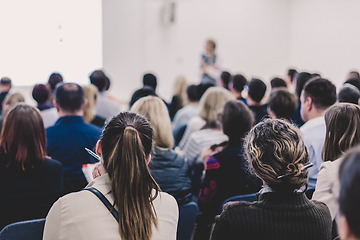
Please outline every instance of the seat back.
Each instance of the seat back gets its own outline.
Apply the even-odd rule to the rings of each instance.
[[[45,222],[45,218],[40,219],[32,220],[18,222],[10,224],[3,228],[0,233],[0,240],[42,240],[43,236],[44,226]]]
[[[179,216],[177,232],[177,240],[190,240],[194,229],[195,223],[196,218],[199,213],[199,211],[198,206],[196,202],[191,202],[186,204],[179,206]]]
[[[229,202],[238,201],[245,201],[250,202],[257,201],[257,198],[256,193],[250,193],[252,194],[239,195],[231,197],[225,200],[221,205],[219,209],[218,214],[221,214],[224,205]]]

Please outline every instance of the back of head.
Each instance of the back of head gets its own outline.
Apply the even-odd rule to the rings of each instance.
[[[222,111],[224,106],[228,101],[235,100],[235,98],[231,92],[221,87],[210,87],[204,94],[200,100],[199,107],[199,115],[202,119],[206,121],[206,123],[211,125],[216,124],[218,120],[217,116]]]
[[[214,52],[216,48],[216,44],[214,40],[210,39],[208,39],[206,43],[211,47]]]
[[[289,73],[287,73],[291,80],[291,82],[294,82],[295,77],[297,73],[297,70],[293,69],[289,69],[288,72]]]
[[[348,238],[351,236],[342,236],[341,234],[347,233],[349,235],[354,235],[358,239],[360,239],[359,217],[360,215],[360,207],[359,203],[360,199],[360,158],[360,148],[356,147],[347,153],[344,157],[341,163],[339,173],[340,186],[339,199],[338,198],[339,206],[340,216],[346,218],[346,222],[349,231],[341,231],[344,226],[344,221],[338,222],[338,226],[341,239],[354,239],[356,238]]]
[[[341,102],[357,104],[359,103],[360,93],[359,89],[354,86],[350,84],[344,84],[342,88],[340,90],[337,97],[339,102]]]
[[[82,108],[84,101],[84,92],[82,88],[82,87],[77,84],[73,83],[65,83],[63,84],[58,86],[55,90],[56,102],[60,108],[61,109],[65,112],[72,113],[74,113],[82,109]]]
[[[302,91],[304,86],[308,80],[309,81],[312,77],[311,74],[307,72],[302,72],[296,75],[296,89],[295,91],[298,97],[300,97]]]
[[[350,71],[347,76],[347,80],[353,78],[360,78],[360,75],[358,71]]]
[[[234,89],[238,92],[242,92],[244,88],[244,87],[247,83],[247,82],[246,78],[242,75],[240,74],[236,74],[238,75],[234,75],[232,79],[233,85],[233,89]]]
[[[104,166],[111,180],[111,191],[114,197],[114,203],[118,210],[119,214],[119,230],[121,239],[131,239],[129,240],[141,239],[150,240],[152,235],[152,225],[157,226],[157,216],[153,205],[153,201],[157,196],[160,189],[148,170],[147,163],[147,158],[151,152],[153,132],[148,121],[143,117],[135,113],[123,112],[111,119],[104,129],[100,140],[101,144],[102,155],[104,162]],[[151,193],[155,188],[155,194]]]
[[[307,148],[302,139],[302,137],[299,129],[286,121],[277,119],[267,119],[259,123],[247,134],[244,146],[245,147],[245,151],[250,167],[258,177],[262,179],[269,187],[276,191],[284,191],[291,192],[296,189],[300,189],[303,185],[307,184],[307,170],[303,171],[302,170],[303,165],[309,161],[309,153]],[[288,176],[281,178],[278,177],[286,174],[290,174]]]
[[[154,138],[155,146],[163,148],[172,149],[174,142],[172,131],[171,122],[166,105],[160,98],[152,96],[148,96],[140,99],[132,106],[131,111],[138,113],[145,117],[150,123],[154,131]]]
[[[284,118],[288,120],[290,120],[298,106],[298,100],[296,96],[290,92],[285,88],[278,88],[273,90],[270,94],[268,102],[268,106],[272,112],[276,115],[277,118]]]
[[[155,92],[157,85],[157,78],[155,77],[156,76],[150,73],[148,73],[143,76],[143,85],[145,86],[149,86],[153,88]]]
[[[4,101],[5,103],[8,107],[7,109],[10,109],[16,106],[16,104],[23,102],[25,102],[25,99],[22,94],[18,93],[13,93],[15,94],[7,95]]]
[[[360,79],[358,78],[351,78],[349,79],[343,83],[346,84],[350,84],[354,86],[359,90],[360,90]]]
[[[182,97],[183,92],[185,91],[188,85],[186,78],[183,76],[178,76],[175,82],[174,89],[174,95],[181,97]]]
[[[40,112],[35,108],[24,103],[19,103],[7,113],[6,117],[5,117],[1,133],[0,142],[0,153],[4,155],[2,159],[7,162],[7,166],[11,166],[21,170],[30,170],[36,168],[42,164],[46,155],[46,136],[43,121]]]
[[[205,92],[211,87],[215,86],[212,84],[206,83],[208,84],[199,83],[201,84],[197,85],[197,92],[198,100],[200,100]]]
[[[230,101],[225,104],[224,109],[222,115],[222,123],[223,131],[229,138],[230,142],[240,143],[245,135],[252,127],[254,123],[254,117],[252,111],[241,101],[235,100],[237,101]]]
[[[32,96],[35,101],[39,104],[42,104],[49,100],[50,94],[49,88],[42,84],[38,84],[36,85],[35,85],[32,92]]]
[[[360,106],[354,104],[348,103],[337,103],[328,109],[325,114],[326,132],[326,136],[323,151],[323,161],[333,161],[339,158],[345,151],[354,146],[360,143]]]
[[[110,82],[105,74],[102,70],[95,70],[94,73],[93,71],[89,77],[91,84],[95,85],[98,89],[99,92],[101,92],[106,89],[105,88],[107,82],[108,80],[110,84]]]
[[[187,87],[186,91],[189,102],[195,102],[199,101],[198,92],[197,94],[198,88],[197,90],[197,85],[191,85]]]
[[[85,122],[91,122],[93,119],[95,115],[94,111],[96,104],[98,89],[95,85],[91,84],[90,85],[84,86],[82,87],[84,92],[84,96],[86,100],[87,98],[87,104],[84,111],[84,118]]]
[[[248,92],[248,96],[253,100],[256,102],[260,103],[264,96],[266,92],[267,87],[265,83],[262,80],[253,78],[248,85],[249,88]]]
[[[282,87],[287,87],[287,86],[284,80],[280,78],[273,78],[270,82],[270,83],[272,89]]]
[[[328,80],[323,78],[318,78],[310,80],[306,83],[303,90],[305,99],[308,97],[310,97],[316,109],[318,109],[325,110],[336,102],[336,89],[335,85]]]
[[[231,78],[231,74],[229,72],[225,71],[224,70],[221,74],[220,78],[222,82],[225,89],[229,89],[229,83]]]
[[[49,78],[48,83],[49,84],[52,91],[54,91],[55,88],[58,83],[63,82],[63,78],[61,74],[59,73],[52,73]]]

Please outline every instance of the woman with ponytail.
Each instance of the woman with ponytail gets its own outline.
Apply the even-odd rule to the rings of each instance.
[[[44,233],[44,239],[119,239],[128,240],[143,239],[147,240],[154,239],[175,239],[178,217],[178,208],[175,199],[166,193],[160,192],[160,188],[152,177],[148,169],[153,141],[153,131],[146,119],[135,113],[123,112],[113,118],[106,126],[101,137],[96,146],[96,153],[101,157],[101,161],[92,174],[96,177],[87,187],[99,191],[111,204],[110,210],[90,191],[82,191],[64,196],[55,203],[47,216]],[[119,213],[117,217],[113,212]]]

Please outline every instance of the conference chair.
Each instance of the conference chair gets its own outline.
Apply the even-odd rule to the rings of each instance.
[[[0,233],[0,240],[42,240],[43,236],[44,226],[45,222],[45,218],[40,219],[30,220],[26,221],[16,222],[8,225],[3,228]]]

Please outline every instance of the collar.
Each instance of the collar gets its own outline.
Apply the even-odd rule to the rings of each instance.
[[[54,106],[50,103],[41,103],[43,104],[39,104],[38,103],[37,108],[41,111],[52,108]]]
[[[319,116],[321,117],[314,118],[310,120],[307,121],[300,129],[303,131],[311,128],[317,126],[321,125],[325,125],[325,120],[324,116]]]
[[[105,195],[111,192],[111,182],[108,174],[107,173],[105,174],[100,176],[95,179],[89,183],[86,187],[93,187],[97,189],[103,194]]]
[[[61,124],[76,123],[85,123],[84,118],[83,120],[83,116],[65,116],[60,118],[56,121],[55,125]]]

